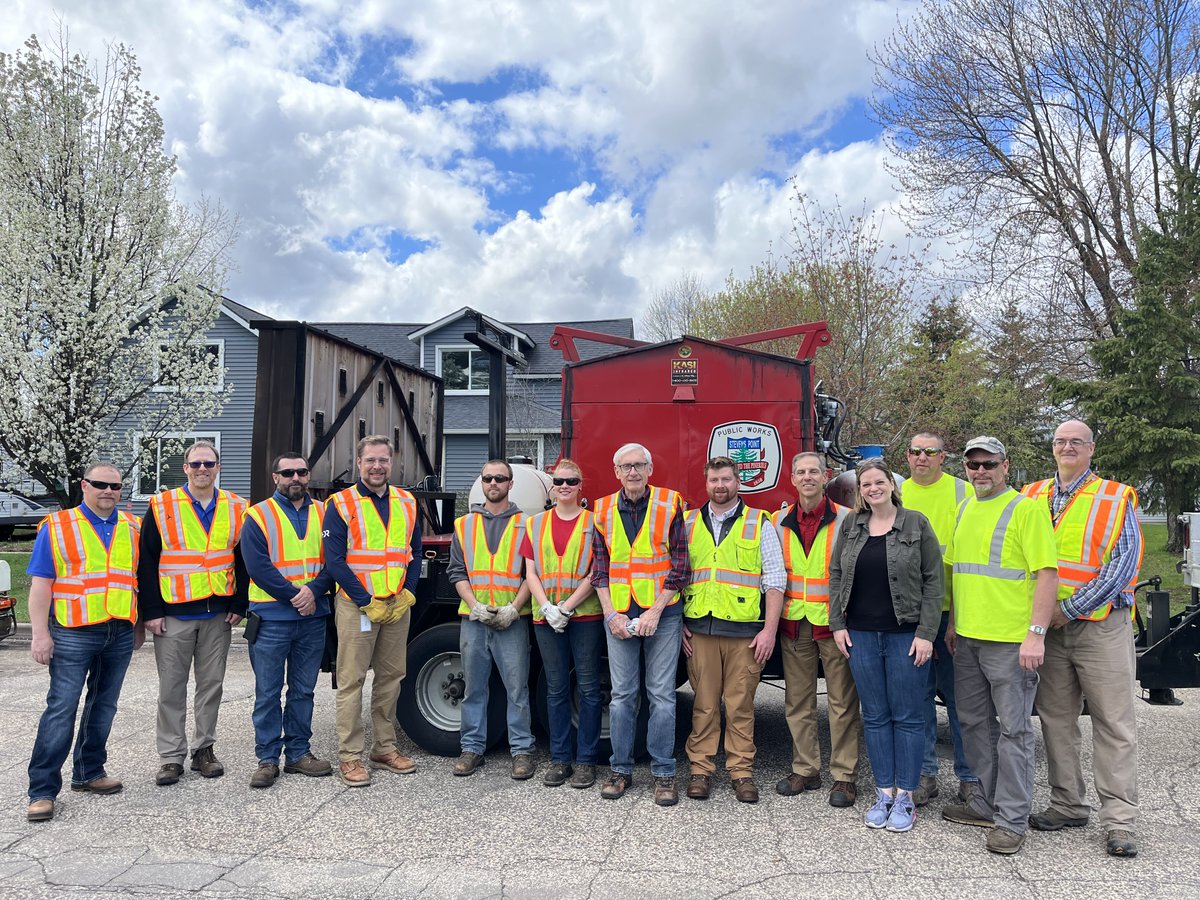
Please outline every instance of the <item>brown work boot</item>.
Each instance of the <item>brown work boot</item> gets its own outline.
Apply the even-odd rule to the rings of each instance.
[[[511,776],[513,780],[527,780],[532,777],[535,771],[535,766],[531,756],[528,754],[517,754],[512,758],[511,771]]]
[[[53,818],[55,807],[55,801],[52,799],[40,799],[30,803],[27,808],[27,821],[34,822],[47,821]]]
[[[605,799],[615,800],[623,796],[633,783],[632,775],[613,771],[610,775],[608,779],[601,790],[601,797]]]
[[[250,788],[263,789],[273,786],[279,775],[279,767],[276,763],[260,761],[258,767],[251,777],[249,784]]]
[[[596,779],[596,769],[595,765],[589,764],[578,764],[574,766],[574,771],[569,782],[570,787],[578,789],[584,789],[592,787],[595,783]]]
[[[1135,832],[1121,829],[1114,829],[1107,832],[1106,851],[1108,855],[1126,858],[1135,857],[1138,852]]]
[[[847,808],[853,806],[856,801],[857,792],[856,786],[853,782],[841,781],[834,781],[829,797],[829,804],[834,807],[839,808]]]
[[[177,763],[167,763],[162,765],[155,778],[157,786],[167,786],[175,784],[179,781],[183,774],[183,766]]]
[[[980,813],[968,804],[956,805],[946,806],[942,811],[942,819],[955,823],[987,828],[994,828],[995,824],[993,819]]]
[[[460,777],[472,775],[477,770],[484,764],[484,755],[470,752],[463,752],[456,761],[453,770],[453,774]]]
[[[223,776],[225,770],[223,764],[216,758],[212,745],[196,750],[193,754],[190,768],[194,771],[198,771],[204,778],[215,778]]]
[[[748,777],[733,779],[732,783],[734,788],[737,801],[744,803],[757,803],[759,800],[759,791],[752,778]]]
[[[347,761],[340,761],[338,776],[347,787],[363,787],[371,785],[371,775],[360,759],[355,758]]]
[[[809,775],[802,775],[794,772],[777,782],[775,789],[778,794],[784,796],[793,796],[806,791],[815,790],[821,788],[821,779],[819,774]]]
[[[331,764],[327,761],[316,758],[313,754],[308,753],[293,761],[286,762],[282,771],[287,774],[301,774],[311,777],[317,777],[328,776],[332,774]]]
[[[1035,830],[1044,831],[1058,831],[1065,827],[1082,827],[1087,825],[1089,817],[1069,817],[1049,806],[1048,808],[1039,813],[1029,815],[1029,823]]]
[[[1016,833],[1004,827],[995,827],[989,832],[985,845],[987,850],[994,853],[1005,855],[1011,855],[1017,853],[1021,848],[1025,839],[1025,835]]]
[[[912,793],[912,798],[915,806],[920,807],[926,805],[930,799],[937,797],[939,794],[939,788],[936,776],[920,775],[918,787]]]
[[[544,774],[543,781],[544,786],[551,787],[557,787],[566,783],[568,779],[572,776],[573,770],[571,764],[557,763],[552,763]]]
[[[656,777],[654,789],[654,804],[661,806],[672,806],[678,803],[679,798],[674,777]]]
[[[389,753],[371,756],[370,761],[373,767],[385,769],[398,774],[411,774],[415,772],[417,767],[413,759],[396,751]]]
[[[693,774],[690,778],[686,792],[687,798],[698,800],[705,800],[709,799],[711,791],[711,776],[703,774]]]
[[[115,778],[106,775],[81,783],[71,783],[71,791],[92,793],[104,795],[119,793],[123,788],[122,782]]]

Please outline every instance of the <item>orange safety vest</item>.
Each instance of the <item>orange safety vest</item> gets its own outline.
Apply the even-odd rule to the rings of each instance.
[[[106,549],[93,524],[78,507],[47,514],[38,527],[48,529],[56,573],[51,592],[56,621],[64,627],[80,627],[118,619],[133,622],[137,619],[135,572],[137,567],[140,520],[129,513],[119,511],[110,546]]]
[[[1059,602],[1067,600],[1080,588],[1097,577],[1102,566],[1109,561],[1120,534],[1127,509],[1134,514],[1138,501],[1136,491],[1128,485],[1105,479],[1095,478],[1077,490],[1067,503],[1054,526],[1058,554]],[[1051,503],[1056,479],[1051,478],[1026,485],[1021,491],[1025,496]],[[1113,606],[1110,601],[1083,618],[1094,621],[1102,621],[1110,615]],[[1124,590],[1131,592],[1137,578],[1136,573]]]
[[[523,531],[522,513],[516,513],[510,516],[495,552],[491,552],[487,543],[483,515],[473,511],[455,521],[455,532],[462,550],[471,588],[477,601],[488,606],[498,607],[513,604],[523,579],[520,548]],[[465,600],[460,600],[459,615],[469,615],[470,610]],[[521,614],[528,615],[530,610],[526,607]]]
[[[789,511],[796,507],[785,507],[774,514],[773,519],[781,544],[787,577],[783,618],[790,620],[809,620],[813,625],[828,626],[830,597],[830,565],[840,527],[850,510],[829,500],[830,508],[835,512],[835,519],[826,526],[819,528],[809,552],[805,553],[797,533],[782,524]]]
[[[314,579],[323,569],[323,546],[322,533],[324,506],[319,500],[309,504],[307,525],[304,540],[299,539],[294,528],[273,496],[250,508],[246,515],[255,522],[265,537],[270,560],[281,576],[290,583],[302,585]],[[275,598],[251,579],[248,588],[249,602],[276,602]]]
[[[575,518],[571,535],[563,556],[558,556],[553,540],[553,528],[554,510],[549,510],[529,518],[526,528],[533,552],[536,571],[549,600],[556,605],[568,599],[590,572],[592,563],[592,549],[594,529],[593,514],[585,509]],[[598,597],[593,592],[579,603],[574,611],[576,615],[598,615],[602,612]],[[535,621],[542,621],[541,610],[534,603],[533,616]]]
[[[674,515],[683,511],[682,497],[676,492],[667,488],[649,487],[648,507],[640,530],[632,543],[628,539],[618,508],[619,492],[597,499],[594,512],[595,525],[605,537],[610,556],[609,571],[609,591],[613,609],[624,614],[635,601],[640,608],[650,608],[663,590],[671,568],[669,537]],[[681,602],[678,592],[669,605]]]
[[[149,504],[161,535],[162,547],[158,570],[161,594],[165,603],[178,604],[201,600],[214,596],[230,596],[235,593],[234,548],[240,538],[240,529],[249,504],[240,496],[223,490],[218,491],[211,527],[206,531],[193,506],[191,497],[182,487],[153,495]]]
[[[389,485],[389,521],[385,527],[371,497],[360,494],[356,485],[330,496],[328,502],[334,504],[347,527],[347,565],[374,599],[393,597],[402,590],[412,558],[411,542],[416,523],[417,505],[412,493]]]

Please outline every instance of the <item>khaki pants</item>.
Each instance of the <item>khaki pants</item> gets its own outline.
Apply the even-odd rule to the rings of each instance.
[[[183,620],[169,615],[164,617],[164,633],[154,637],[153,644],[159,680],[159,695],[157,711],[156,746],[163,763],[184,764],[189,752],[186,724],[188,679],[194,667],[195,686],[193,706],[194,735],[191,745],[192,752],[212,746],[215,742],[218,713],[223,694],[223,682],[231,639],[231,626],[223,613],[208,618]]]
[[[1093,774],[1103,829],[1135,830],[1137,818],[1137,738],[1134,706],[1135,648],[1128,610],[1115,610],[1103,621],[1075,621],[1046,633],[1045,661],[1039,671],[1041,680],[1036,697],[1046,751],[1051,794],[1050,807],[1070,818],[1086,818],[1090,813],[1080,756],[1082,740],[1079,719],[1086,698],[1092,724]]]
[[[780,638],[785,682],[785,713],[793,741],[793,772],[807,777],[820,773],[820,753],[817,732],[817,685],[818,657],[823,666],[827,690],[827,703],[831,742],[830,772],[834,781],[855,782],[858,764],[861,717],[857,692],[848,661],[841,654],[832,638],[817,641],[813,639],[811,622],[800,621],[797,639]]]
[[[687,663],[689,680],[695,695],[691,732],[685,745],[693,774],[713,775],[715,771],[714,760],[720,739],[721,703],[723,699],[726,719],[725,741],[726,767],[732,779],[752,777],[756,750],[754,742],[754,699],[763,666],[755,660],[749,637],[729,637],[695,634],[691,638],[692,654]]]
[[[340,761],[345,762],[361,758],[365,744],[362,716],[362,694],[368,668],[374,671],[371,699],[373,738],[371,757],[397,752],[397,702],[406,669],[407,640],[411,619],[411,609],[399,621],[383,625],[371,624],[370,630],[364,632],[361,627],[363,615],[358,607],[341,593],[334,600],[335,626],[338,634],[336,711],[335,716]]]

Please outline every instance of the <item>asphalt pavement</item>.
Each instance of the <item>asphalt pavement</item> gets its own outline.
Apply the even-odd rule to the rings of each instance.
[[[1142,851],[1136,859],[1109,859],[1095,815],[1090,825],[1053,834],[1031,832],[1022,851],[1011,858],[985,852],[985,831],[941,821],[940,811],[956,790],[943,714],[940,745],[942,794],[919,812],[915,830],[905,835],[870,830],[860,823],[872,786],[864,751],[855,809],[831,809],[825,790],[786,799],[773,793],[773,783],[789,771],[790,747],[780,688],[764,683],[757,696],[760,804],[738,804],[726,780],[719,780],[711,800],[661,808],[652,804],[648,765],[636,767],[634,788],[620,801],[603,801],[595,789],[545,788],[540,778],[548,762],[545,738],[539,741],[538,772],[529,782],[511,780],[506,750],[489,753],[484,769],[468,779],[452,777],[452,760],[427,755],[405,741],[400,749],[417,757],[418,771],[409,777],[376,772],[371,788],[350,790],[334,777],[283,776],[267,791],[248,788],[255,765],[252,727],[253,679],[244,643],[236,637],[229,662],[216,748],[227,775],[209,781],[190,771],[176,787],[157,788],[154,734],[157,680],[151,647],[141,648],[131,664],[109,746],[108,773],[124,780],[124,792],[107,798],[63,791],[53,822],[26,822],[27,761],[48,685],[47,670],[30,660],[27,631],[0,644],[0,897],[411,898],[795,898],[799,897],[928,898],[1200,898],[1200,690],[1179,691],[1183,707],[1138,705]],[[334,700],[327,675],[321,675],[314,720],[314,753],[335,760]],[[688,774],[682,743],[691,706],[686,688],[680,692],[680,775]],[[1048,801],[1041,739],[1035,810]],[[1085,771],[1090,771],[1089,725],[1085,719]]]

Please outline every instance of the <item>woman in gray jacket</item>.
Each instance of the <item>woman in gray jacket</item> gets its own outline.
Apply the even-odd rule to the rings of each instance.
[[[863,815],[866,826],[900,833],[912,829],[916,809],[911,795],[918,785],[924,749],[924,696],[933,641],[939,628],[944,589],[944,575],[940,544],[927,518],[917,511],[903,509],[893,477],[881,459],[864,461],[857,470],[858,490],[853,514],[843,521],[830,564],[830,627],[839,649],[847,657],[862,704],[865,742],[877,787],[877,802]]]

